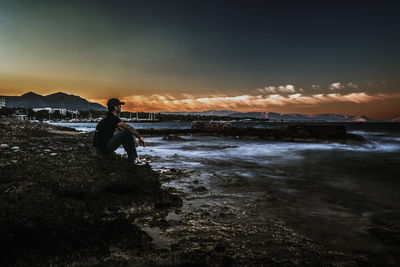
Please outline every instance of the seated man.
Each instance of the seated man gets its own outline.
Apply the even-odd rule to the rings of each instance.
[[[121,121],[117,115],[121,112],[121,105],[125,104],[124,102],[120,102],[117,98],[110,98],[107,103],[108,111],[107,116],[100,121],[97,126],[93,142],[93,146],[100,150],[102,154],[108,154],[114,152],[122,143],[122,145],[127,153],[128,157],[134,164],[139,165],[144,165],[145,163],[140,161],[137,154],[136,149],[136,141],[134,137],[135,136],[139,139],[139,143],[144,147],[146,146],[144,139],[140,135],[134,128],[127,124]],[[114,134],[116,128],[122,129],[118,133]]]

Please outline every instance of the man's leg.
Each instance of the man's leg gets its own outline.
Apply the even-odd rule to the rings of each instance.
[[[117,133],[109,140],[104,151],[106,155],[107,154],[110,153],[114,151],[122,144],[128,155],[128,159],[135,160],[138,156],[136,151],[136,147],[134,142],[133,139],[132,133],[126,130]]]
[[[124,137],[122,141],[122,144],[124,148],[128,155],[128,158],[132,160],[134,160],[139,157],[138,156],[136,149],[136,146],[134,141],[133,136],[131,132],[127,130],[122,131],[125,133]]]

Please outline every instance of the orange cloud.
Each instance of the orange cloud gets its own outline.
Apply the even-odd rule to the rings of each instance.
[[[276,107],[307,105],[312,106],[326,103],[347,102],[356,104],[389,99],[400,99],[400,93],[390,94],[380,94],[370,95],[364,92],[356,92],[358,93],[341,94],[337,93],[305,95],[299,93],[287,95],[274,94],[270,95],[246,95],[230,96],[222,95],[203,97],[187,94],[178,96],[166,95],[158,95],[154,94],[150,96],[140,95],[129,96],[121,99],[126,102],[124,110],[139,111],[197,111],[215,109],[248,110],[258,111]],[[90,99],[93,101],[101,103],[105,105],[108,99]]]

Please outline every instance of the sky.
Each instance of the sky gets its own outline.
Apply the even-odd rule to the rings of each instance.
[[[19,95],[31,91],[44,95],[62,91],[104,104],[108,98],[117,97],[127,102],[123,109],[133,111],[197,111],[215,109],[313,114],[324,113],[339,113],[353,115],[364,115],[377,119],[400,118],[400,22],[398,18],[400,4],[382,1],[373,3],[359,2],[322,1],[316,3],[297,1],[205,1],[117,1],[88,1],[0,0],[0,95]]]

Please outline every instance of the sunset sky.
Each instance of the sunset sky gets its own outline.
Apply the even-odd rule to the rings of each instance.
[[[109,97],[118,97],[126,101],[125,110],[138,111],[182,111],[218,109],[314,114],[319,113],[340,113],[352,115],[365,115],[377,119],[400,117],[400,11],[399,4],[382,1],[369,4],[363,1],[355,2],[322,1],[318,4],[301,2],[269,1],[89,1],[0,0],[0,95],[19,95],[31,91],[45,95],[61,91],[104,104]]]

